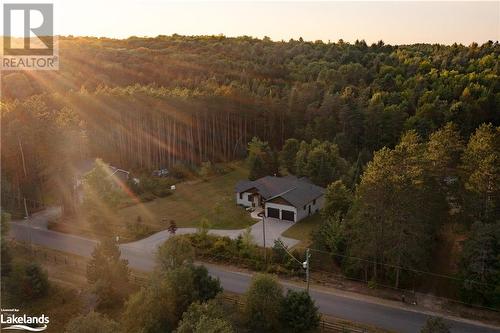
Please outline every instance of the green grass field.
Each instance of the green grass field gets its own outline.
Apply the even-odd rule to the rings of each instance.
[[[197,227],[202,218],[208,218],[211,228],[220,229],[239,229],[247,227],[255,222],[243,208],[237,206],[235,200],[234,187],[238,180],[247,179],[248,171],[242,163],[234,163],[230,165],[233,170],[227,174],[213,177],[206,181],[198,180],[185,182],[177,184],[174,193],[168,197],[156,199],[152,201],[127,207],[118,211],[118,219],[124,223],[136,221],[139,215],[144,223],[156,229],[167,229],[170,220],[174,220],[178,227]]]
[[[312,232],[318,230],[320,225],[323,223],[323,219],[319,213],[317,213],[304,219],[296,223],[290,228],[283,233],[283,236],[292,238],[297,239],[301,241],[297,246],[299,247],[303,246],[307,246],[312,240]]]

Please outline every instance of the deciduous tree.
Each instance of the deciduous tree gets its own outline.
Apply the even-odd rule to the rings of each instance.
[[[163,243],[158,249],[157,260],[161,269],[165,271],[181,267],[181,266],[191,264],[194,260],[194,249],[191,244],[189,240],[185,237],[181,235],[172,236]]]
[[[245,303],[243,312],[246,324],[250,329],[261,332],[268,332],[277,331],[281,325],[280,320],[281,310],[281,306],[283,299],[283,293],[282,288],[277,281],[276,278],[270,275],[260,274],[256,274],[253,278],[249,288],[245,294]]]
[[[182,319],[175,332],[182,333],[230,333],[234,332],[231,322],[227,320],[227,314],[224,313],[221,306],[216,301],[212,300],[205,303],[196,302],[191,305],[186,312],[183,313]]]

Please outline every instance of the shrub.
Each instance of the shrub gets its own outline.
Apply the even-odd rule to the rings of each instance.
[[[169,188],[178,181],[170,177],[164,178],[145,176],[141,176],[138,184],[131,180],[128,183],[129,188],[144,202],[153,200],[157,197],[165,197],[170,195],[173,193]]]
[[[160,197],[166,197],[171,195],[174,193],[169,189],[171,188],[161,187],[156,187],[152,192],[155,196]]]
[[[185,163],[181,163],[179,162],[170,168],[170,175],[179,180],[189,178],[194,174],[194,172],[191,166]]]
[[[225,254],[232,253],[232,240],[228,237],[218,237],[214,244],[213,245],[213,253],[216,254]]]
[[[214,170],[212,163],[209,161],[205,162],[202,162],[201,165],[199,172],[200,177],[201,177],[206,180],[208,178],[214,174],[215,173]]]
[[[146,192],[139,195],[139,200],[142,202],[148,202],[153,200],[156,199],[156,196],[150,192]]]
[[[121,331],[119,325],[114,321],[98,313],[92,311],[87,314],[78,316],[69,321],[65,329],[65,333],[117,333]]]
[[[199,223],[199,225],[197,229],[197,233],[201,241],[203,241],[207,239],[208,232],[210,228],[210,223],[208,219],[204,218],[202,218]]]
[[[126,225],[127,232],[129,236],[133,239],[140,239],[145,237],[149,235],[152,231],[150,227],[142,222],[142,219],[138,216],[135,222],[127,222]]]
[[[234,168],[228,165],[222,164],[216,164],[213,169],[216,174],[219,175],[224,175],[234,170]]]
[[[420,332],[423,333],[449,333],[450,331],[449,326],[445,323],[443,319],[438,317],[429,317]]]

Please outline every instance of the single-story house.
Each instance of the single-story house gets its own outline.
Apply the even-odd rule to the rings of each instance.
[[[263,207],[265,216],[290,221],[296,222],[320,210],[323,206],[325,189],[313,184],[306,178],[298,178],[294,176],[279,177],[268,176],[252,181],[240,181],[235,185],[236,199],[237,204],[247,207]]]

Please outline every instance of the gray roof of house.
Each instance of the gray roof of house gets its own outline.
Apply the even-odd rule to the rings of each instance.
[[[275,198],[280,197],[287,201],[295,207],[300,207],[308,203],[324,194],[325,190],[324,188],[314,185],[306,178],[298,178],[294,176],[279,177],[267,176],[253,181],[241,181],[236,184],[235,189],[236,192],[243,192],[252,188],[256,188],[261,196],[266,200],[270,200]]]

